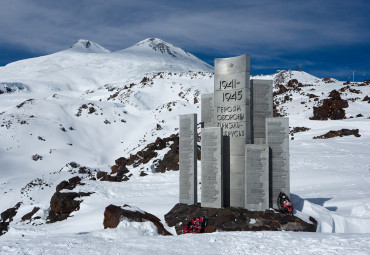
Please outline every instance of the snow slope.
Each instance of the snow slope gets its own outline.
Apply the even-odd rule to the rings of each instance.
[[[15,62],[0,68],[0,89],[5,92],[0,95],[0,212],[12,207],[18,202],[23,202],[12,222],[8,233],[0,237],[0,254],[43,254],[47,253],[64,254],[79,254],[93,251],[97,254],[120,253],[144,254],[152,251],[162,254],[184,254],[196,243],[200,253],[209,254],[219,254],[223,253],[284,254],[289,251],[299,254],[325,253],[330,254],[370,254],[370,153],[369,103],[363,100],[370,92],[370,86],[353,83],[341,93],[342,98],[348,100],[350,106],[346,110],[347,119],[342,120],[314,121],[309,119],[313,114],[312,109],[334,89],[339,90],[347,85],[335,80],[323,80],[303,72],[282,71],[272,75],[253,78],[274,79],[274,92],[278,92],[278,84],[288,86],[289,81],[295,79],[304,85],[300,91],[294,89],[274,97],[279,112],[290,117],[290,127],[307,127],[311,130],[294,134],[294,140],[290,140],[291,166],[291,193],[296,215],[304,219],[313,216],[319,223],[318,231],[327,233],[216,233],[197,236],[190,235],[167,237],[156,236],[153,224],[121,222],[117,229],[104,230],[102,222],[105,207],[111,204],[121,205],[129,204],[154,214],[164,222],[164,216],[178,201],[178,172],[153,173],[153,160],[136,168],[128,168],[132,174],[129,181],[120,183],[94,181],[81,174],[76,173],[69,163],[73,161],[94,171],[109,171],[116,158],[128,156],[142,149],[158,137],[165,137],[178,132],[178,115],[196,112],[200,120],[200,95],[213,92],[213,76],[211,67],[185,51],[159,39],[149,38],[125,50],[112,52],[97,44],[86,40],[80,40],[69,49],[47,56]],[[45,224],[50,206],[50,199],[58,183],[78,174],[86,185],[76,187],[73,191],[96,192],[88,197],[84,197],[79,210],[66,220],[51,224]],[[358,129],[361,137],[348,136],[321,140],[311,138],[341,128]],[[21,217],[36,206],[42,209],[35,215],[41,217],[32,223],[21,221]],[[37,154],[43,158],[36,161],[31,158]],[[139,177],[142,170],[149,176]],[[159,152],[159,158],[166,154],[164,150]],[[309,94],[315,94],[319,99],[310,98]]]

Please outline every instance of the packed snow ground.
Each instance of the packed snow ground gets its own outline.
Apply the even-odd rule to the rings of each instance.
[[[8,92],[0,95],[0,212],[12,207],[18,202],[23,202],[7,233],[0,237],[0,254],[107,254],[111,253],[118,254],[187,254],[191,253],[214,254],[287,254],[370,254],[370,129],[369,125],[370,105],[361,99],[370,94],[370,87],[351,83],[351,88],[361,91],[356,93],[349,90],[342,93],[342,98],[349,100],[349,107],[345,109],[347,119],[332,121],[311,121],[312,109],[319,102],[308,98],[307,93],[315,94],[324,100],[332,89],[338,90],[343,87],[343,82],[335,81],[329,83],[303,72],[282,72],[269,76],[254,78],[271,78],[278,84],[285,84],[292,79],[311,86],[303,87],[301,91],[291,91],[291,101],[282,102],[285,95],[279,95],[275,98],[280,101],[279,109],[290,117],[290,127],[307,127],[311,130],[294,134],[294,140],[290,140],[291,195],[296,215],[304,219],[313,216],[318,222],[318,233],[262,232],[243,232],[163,237],[157,235],[152,223],[139,223],[121,222],[117,229],[103,229],[103,210],[110,204],[120,205],[128,204],[154,214],[164,222],[164,216],[178,201],[178,172],[152,173],[152,161],[140,167],[128,169],[134,174],[129,181],[120,183],[93,181],[80,174],[85,185],[76,187],[74,191],[96,192],[90,196],[82,198],[81,208],[66,220],[51,224],[45,224],[52,196],[57,184],[74,176],[66,164],[74,161],[93,170],[109,171],[115,159],[140,150],[158,137],[165,137],[178,132],[178,115],[196,112],[200,120],[200,95],[213,92],[213,75],[209,66],[193,56],[170,44],[155,39],[145,40],[130,48],[119,52],[110,52],[99,45],[82,40],[68,50],[43,57],[16,62],[0,68],[0,88]],[[358,129],[361,137],[348,136],[321,140],[312,137],[343,128]],[[21,217],[36,206],[42,208],[36,214],[40,219],[33,221],[34,225],[21,221]],[[34,154],[42,156],[42,160],[31,160]],[[140,170],[149,173],[147,177],[139,177]],[[161,157],[166,151],[159,151]],[[174,234],[174,229],[167,229]],[[39,183],[33,186],[28,183]]]

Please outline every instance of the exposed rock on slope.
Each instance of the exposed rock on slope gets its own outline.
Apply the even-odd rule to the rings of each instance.
[[[59,191],[66,189],[74,189],[77,185],[81,185],[81,180],[78,176],[73,178],[69,179],[69,181],[63,181],[56,187],[56,191],[52,197],[50,203],[50,209],[48,218],[46,223],[52,223],[64,220],[68,218],[72,212],[79,210],[79,207],[82,200],[74,200],[78,198],[91,195],[93,193],[79,192],[69,192],[63,193]]]
[[[130,155],[129,158],[121,157],[115,161],[116,165],[112,166],[112,173],[119,171],[126,168],[126,166],[130,166],[137,167],[140,165],[148,163],[151,160],[157,157],[158,155],[157,151],[167,148],[171,149],[164,155],[163,160],[159,159],[154,160],[155,172],[163,172],[167,170],[178,170],[178,149],[179,143],[178,138],[178,134],[174,134],[169,137],[163,138],[157,138],[154,143],[149,144],[142,150]]]
[[[81,183],[81,178],[77,176],[71,178],[67,181],[63,181],[57,185],[56,190],[56,192],[59,192],[64,189],[72,190],[78,185],[83,185],[85,184]]]
[[[130,166],[137,167],[146,164],[152,160],[154,172],[162,172],[173,170],[179,170],[179,134],[173,134],[168,137],[164,138],[157,137],[155,142],[148,144],[143,150],[139,151],[134,154],[130,154],[129,158],[122,157],[117,159],[115,162],[116,164],[112,166],[112,174],[123,169],[127,169],[126,166]],[[158,151],[165,150],[163,149],[168,149],[167,153],[161,158],[158,157]],[[201,154],[200,146],[198,147],[197,154],[198,160],[200,160]]]
[[[310,128],[304,127],[294,127],[290,132],[290,134],[292,134],[300,132],[304,132],[310,130]]]
[[[348,104],[347,100],[343,100],[341,97],[339,92],[335,90],[332,90],[329,95],[330,99],[324,99],[322,102],[321,106],[317,107],[313,107],[313,117],[309,118],[312,120],[329,120],[327,119],[336,120],[343,119],[347,116],[345,116],[345,110],[342,108],[347,108]]]
[[[38,212],[40,209],[39,207],[34,207],[32,211],[26,214],[21,218],[23,222],[24,221],[31,220],[34,214]]]
[[[108,173],[103,171],[99,171],[96,176],[98,180],[102,181],[117,182],[128,181],[129,179],[129,178],[126,174],[130,172],[126,169],[120,169],[117,171],[118,170],[113,171],[112,169],[112,175],[108,174]],[[116,175],[113,175],[114,174]]]
[[[13,217],[17,214],[17,210],[18,210],[21,204],[20,202],[13,207],[6,210],[0,214],[1,217],[0,222],[0,236],[4,234],[8,231],[8,227],[11,221],[13,221]]]
[[[361,135],[359,133],[359,129],[351,129],[353,130],[346,129],[342,129],[340,130],[334,131],[330,131],[327,133],[323,135],[313,137],[313,139],[326,139],[336,137],[340,137],[353,135],[356,137],[361,137]]]
[[[125,205],[121,207],[110,204],[105,210],[104,215],[104,219],[103,224],[105,229],[108,228],[116,228],[120,222],[122,218],[126,218],[128,221],[143,222],[149,221],[153,223],[157,228],[159,235],[172,235],[164,227],[160,220],[155,216],[151,214],[141,210],[137,208],[132,207],[128,205]]]

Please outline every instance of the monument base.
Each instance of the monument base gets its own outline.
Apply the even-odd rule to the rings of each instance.
[[[188,222],[197,217],[205,217],[208,223],[205,229],[205,233],[228,231],[287,231],[310,232],[316,232],[317,224],[316,220],[311,217],[310,216],[311,224],[304,221],[297,217],[283,214],[277,211],[267,210],[262,212],[250,211],[246,209],[230,207],[222,208],[213,208],[201,207],[199,203],[196,205],[176,204],[165,216],[165,220],[169,227],[175,227],[177,234],[181,234]]]

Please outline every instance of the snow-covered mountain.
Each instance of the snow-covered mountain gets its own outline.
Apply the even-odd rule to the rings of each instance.
[[[62,90],[79,91],[83,91],[87,89],[95,89],[107,83],[122,82],[132,79],[137,79],[143,74],[161,72],[187,72],[191,71],[196,72],[212,72],[212,67],[189,53],[173,45],[156,38],[149,38],[129,48],[115,52],[111,52],[98,44],[87,40],[79,40],[69,49],[45,56],[23,60],[12,63],[0,68],[0,72],[1,82],[18,82],[33,90],[43,90],[47,87],[51,90],[57,91]]]
[[[197,241],[195,237],[185,236],[163,239],[155,236],[154,226],[124,222],[116,230],[103,230],[104,208],[111,204],[119,205],[128,204],[154,214],[164,222],[163,217],[178,201],[178,171],[156,172],[156,168],[169,152],[174,141],[169,138],[160,149],[150,144],[178,133],[178,115],[196,112],[200,121],[200,96],[213,91],[213,68],[195,56],[171,44],[156,38],[149,38],[121,51],[112,52],[91,41],[79,40],[68,49],[46,56],[14,62],[0,69],[0,213],[21,202],[7,234],[0,237],[0,253],[22,253],[22,248],[37,250],[41,253],[54,252],[59,240],[72,246],[78,254],[93,246],[98,253],[105,253],[104,242],[108,242],[114,254],[120,250],[121,241],[128,243],[127,252],[145,253],[154,248],[166,254],[181,253],[181,249]],[[266,248],[272,253],[279,243],[282,248],[274,254],[284,254],[293,241],[301,253],[310,254],[309,246],[318,245],[317,251],[342,252],[336,246],[338,242],[355,243],[364,251],[369,252],[370,247],[358,244],[370,241],[370,161],[368,156],[370,140],[370,83],[346,83],[328,78],[321,79],[304,72],[284,70],[268,76],[255,76],[251,78],[273,79],[275,111],[277,115],[289,116],[291,131],[291,189],[296,215],[304,219],[313,216],[319,223],[318,232],[348,233],[344,236],[319,234],[269,233],[215,233],[202,238],[200,250],[208,254],[247,250],[266,255]],[[58,184],[78,175],[85,185],[76,185],[74,192],[95,192],[89,196],[81,198],[80,208],[64,221],[46,224],[50,210],[50,201]],[[110,173],[121,157],[133,161],[127,165],[129,173],[124,174],[130,180],[123,182],[96,181],[98,171]],[[353,135],[326,139],[312,139],[340,129],[358,130],[359,137]],[[345,118],[331,121],[333,105],[346,101]],[[314,115],[314,107],[330,104],[323,114],[329,114],[329,120],[310,120]],[[32,211],[34,207],[40,208],[30,221],[22,221],[22,216]],[[250,249],[256,237],[265,248]],[[181,248],[173,250],[163,248],[174,242]],[[135,242],[152,243],[136,250]],[[41,245],[38,238],[47,238],[47,242]],[[316,244],[324,237],[328,243]],[[365,234],[355,236],[350,233],[361,233]],[[215,244],[219,250],[211,249]],[[22,237],[24,241],[16,245]]]

